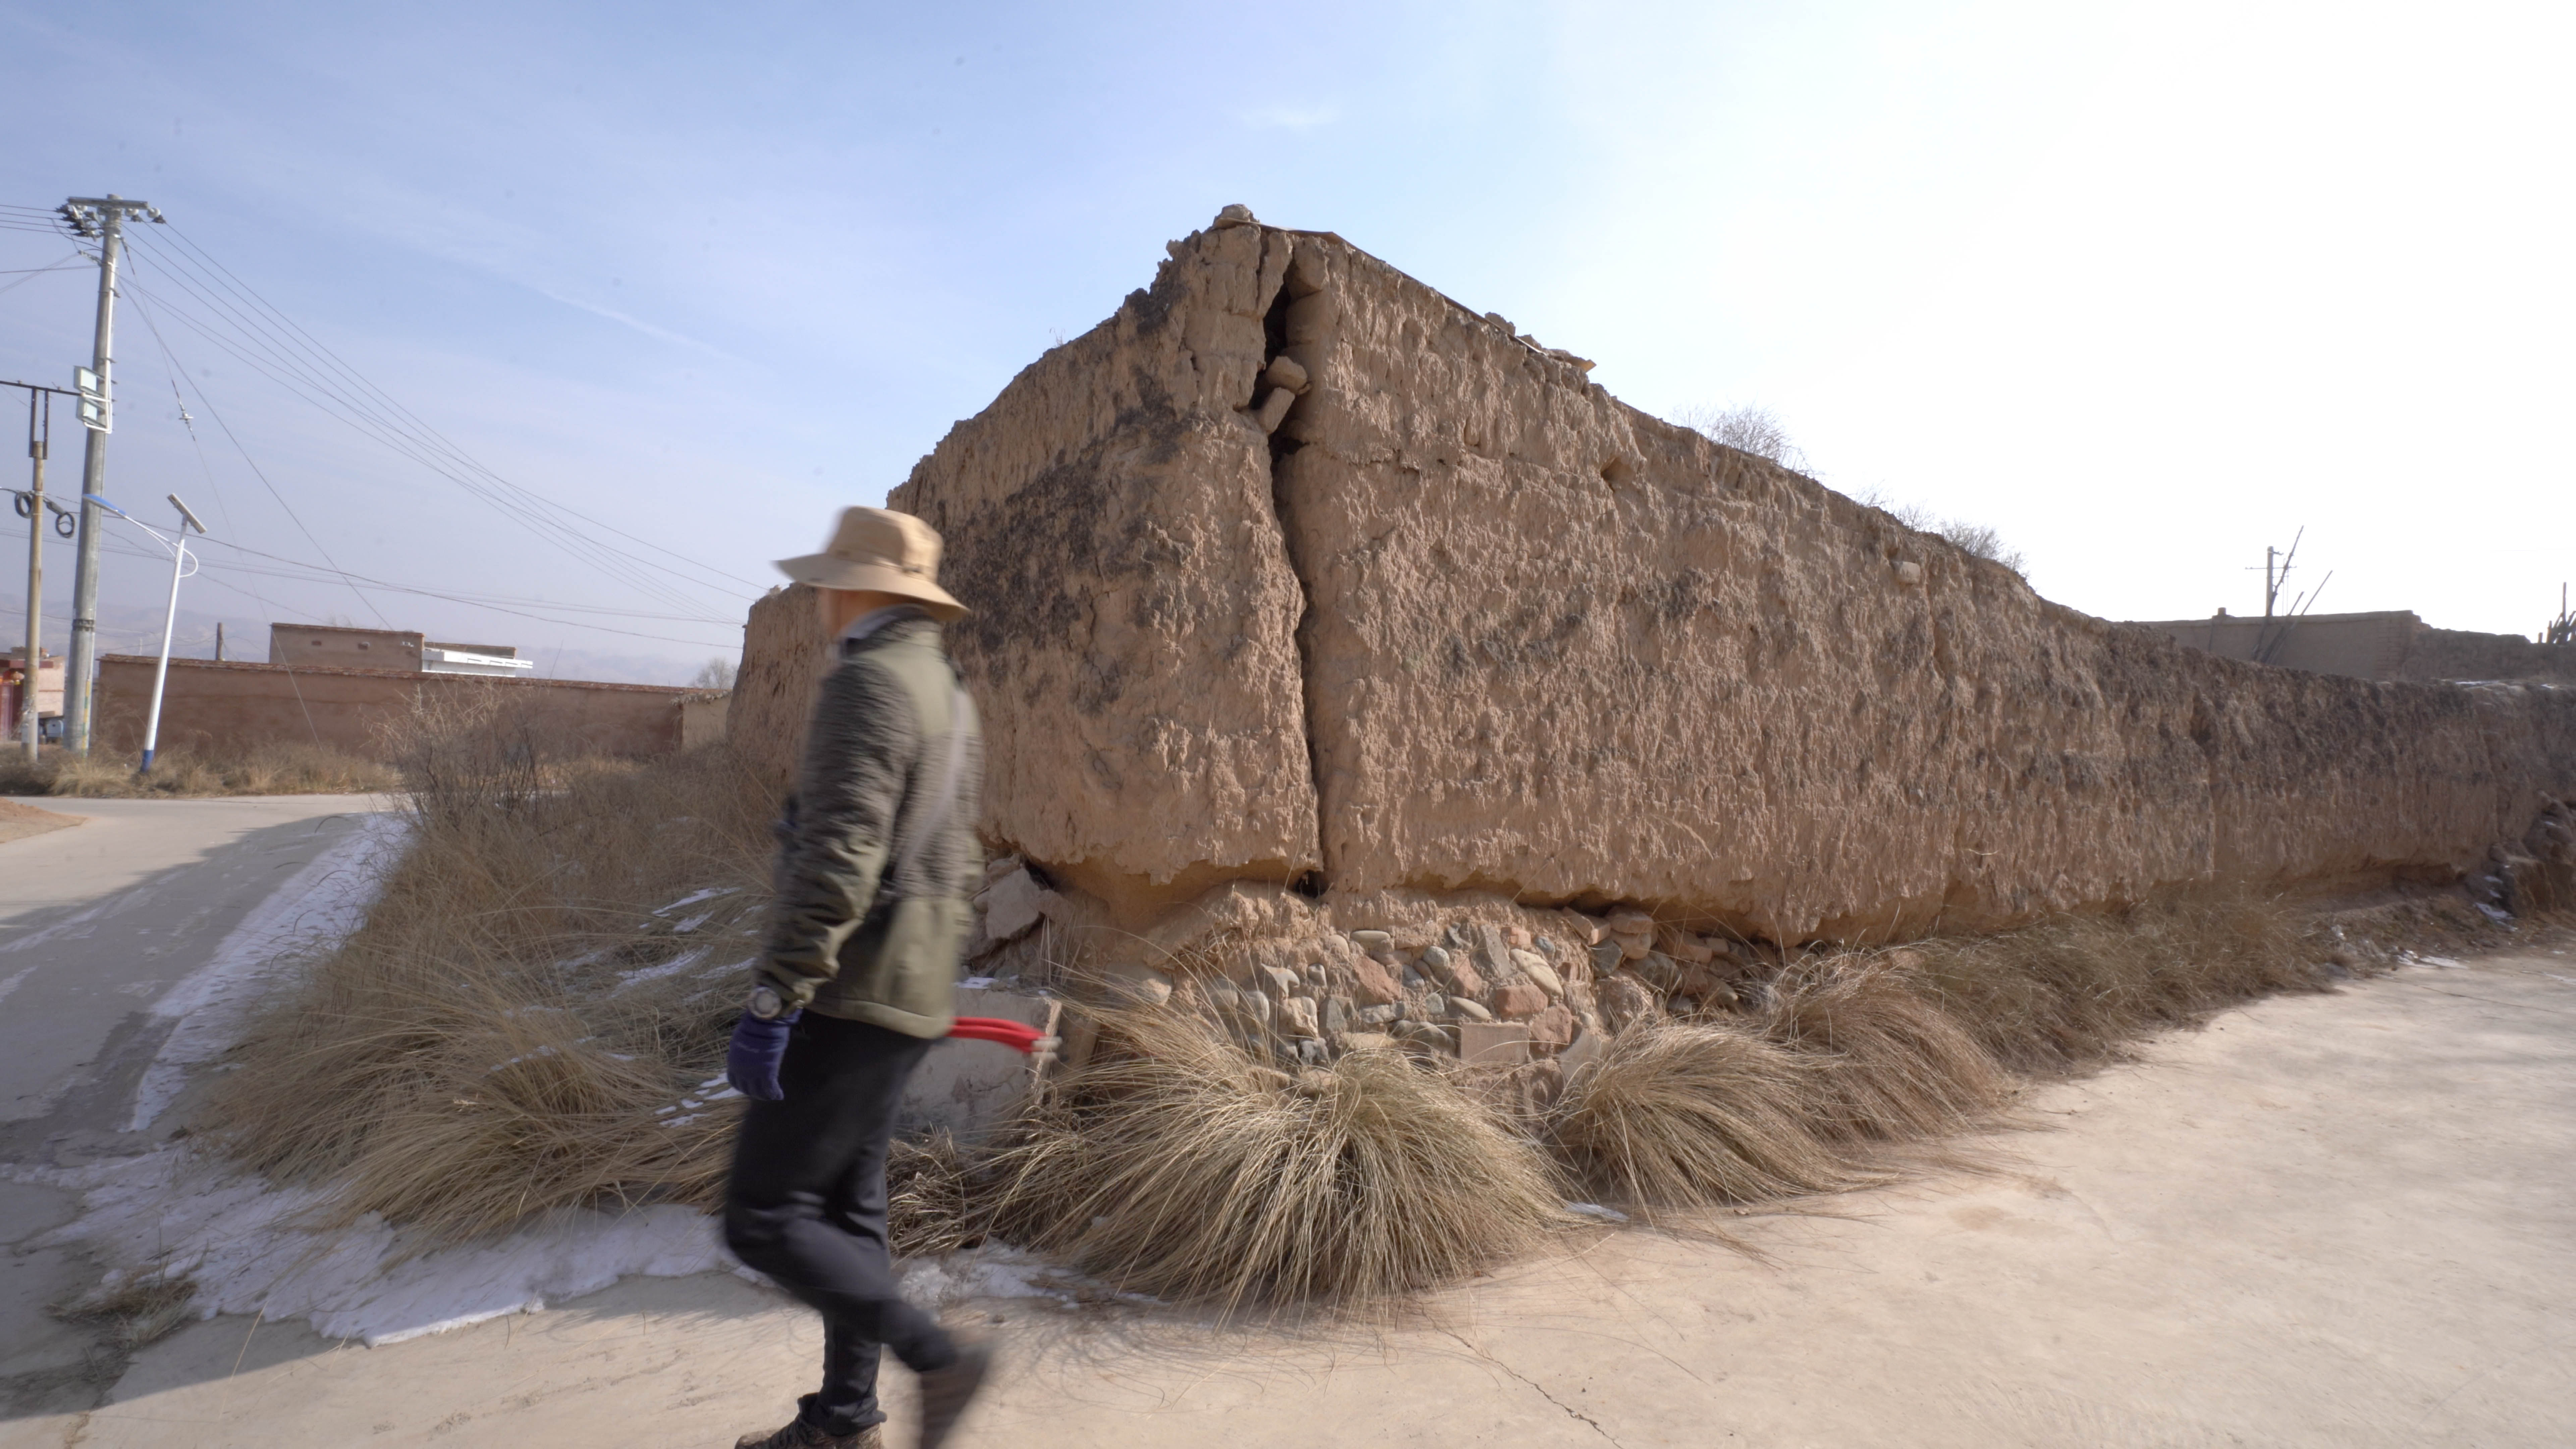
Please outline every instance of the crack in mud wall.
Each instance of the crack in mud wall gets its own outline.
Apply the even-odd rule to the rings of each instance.
[[[1292,242],[1287,272],[1264,313],[1265,383],[1270,390],[1260,398],[1253,413],[1269,432],[1272,506],[1286,560],[1299,585],[1301,607],[1294,631],[1309,778],[1317,808],[1316,831],[1321,864],[1292,883],[1300,893],[1314,898],[1329,889],[1332,873],[1331,851],[1323,826],[1324,771],[1318,743],[1324,705],[1311,664],[1312,634],[1316,615],[1307,566],[1302,556],[1291,491],[1287,485],[1288,461],[1301,446],[1286,425],[1315,383],[1323,359],[1311,339],[1302,346],[1291,342],[1291,316],[1302,298],[1318,294],[1320,287],[1299,270]]]
[[[1295,628],[1307,605],[1273,510],[1270,442],[1253,411],[1270,356],[1264,321],[1288,268],[1289,237],[1239,225],[1176,244],[1150,290],[1137,292],[1101,326],[1045,354],[976,417],[959,423],[888,500],[938,527],[947,542],[942,580],[975,611],[950,630],[952,653],[982,707],[987,730],[986,840],[1027,854],[1131,923],[1230,878],[1294,882],[1320,865]]]

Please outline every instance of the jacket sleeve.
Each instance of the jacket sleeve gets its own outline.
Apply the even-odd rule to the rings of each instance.
[[[769,934],[757,974],[793,1007],[802,1008],[838,971],[838,951],[865,919],[877,895],[906,786],[919,749],[919,723],[899,683],[862,658],[842,665],[826,677],[819,691],[792,817],[785,822]]]

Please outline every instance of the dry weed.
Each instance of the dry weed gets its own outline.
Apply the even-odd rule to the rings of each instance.
[[[898,1256],[936,1256],[978,1245],[986,1238],[989,1212],[972,1184],[969,1159],[948,1134],[940,1132],[918,1140],[898,1138],[891,1145],[887,1167],[889,1240]]]
[[[2221,1008],[2276,991],[2321,989],[2328,980],[2319,967],[2326,950],[2306,940],[2301,918],[2285,904],[2253,895],[2140,906],[2117,914],[2067,917],[1992,936],[1933,939],[1912,948],[1923,960],[1911,980],[1999,1062],[2025,1073],[2057,1073],[2100,1063],[2149,1030],[2197,1023]]]
[[[1821,1065],[1751,1032],[1724,1025],[1640,1023],[1610,1039],[1599,1057],[1568,1081],[1550,1137],[1595,1190],[1630,1204],[1690,1209],[1832,1190],[1852,1184],[1856,1172],[1816,1131],[1826,1087]]]
[[[1064,1079],[1054,1102],[1033,1115],[997,1159],[992,1176],[997,1231],[1125,1289],[1230,1308],[1249,1302],[1370,1301],[1458,1278],[1533,1248],[1565,1216],[1558,1182],[1546,1159],[1442,1076],[1415,1068],[1396,1052],[1352,1051],[1328,1069],[1287,1073],[1260,1063],[1205,1018],[1180,1008],[1146,1007],[1100,1013],[1100,1055]]]
[[[103,1321],[111,1325],[116,1345],[129,1352],[150,1344],[195,1317],[196,1288],[191,1276],[184,1273],[173,1276],[156,1270],[126,1274],[113,1273],[95,1288],[49,1310],[54,1316],[69,1321]]]
[[[604,765],[548,756],[489,704],[417,724],[409,851],[390,872],[364,926],[312,968],[301,991],[256,1025],[215,1090],[218,1133],[240,1158],[281,1178],[342,1184],[334,1206],[344,1218],[375,1211],[446,1240],[498,1229],[535,1210],[607,1202],[716,1200],[737,1105],[705,1095],[715,1077],[765,883],[767,836],[757,792],[721,748],[639,765]]]
[[[32,766],[18,753],[0,759],[0,794],[100,798],[177,797],[336,793],[384,793],[400,789],[401,777],[392,767],[312,743],[265,745],[236,756],[204,757],[185,750],[160,751],[149,774],[138,773],[128,759],[100,754],[84,757],[50,750]]]

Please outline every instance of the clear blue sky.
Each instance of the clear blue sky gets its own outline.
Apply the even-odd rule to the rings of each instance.
[[[1761,403],[1776,411],[1826,482],[1999,527],[2049,597],[2112,618],[2258,609],[2260,550],[2303,525],[2325,609],[2414,608],[2439,625],[2531,633],[2554,608],[2570,559],[2576,139],[2570,12],[2560,5],[1997,4],[1085,6],[15,6],[0,15],[0,202],[37,207],[108,190],[157,202],[191,241],[473,457],[512,481],[750,583],[685,587],[686,609],[610,577],[279,388],[183,326],[174,278],[159,279],[169,349],[302,523],[293,521],[191,394],[205,462],[180,426],[161,349],[127,308],[110,495],[133,504],[176,488],[225,533],[271,552],[446,592],[732,620],[778,556],[814,547],[836,505],[872,501],[1051,342],[1089,328],[1150,277],[1163,245],[1238,200],[1280,224],[1333,229],[1446,292],[1601,363],[1594,377],[1648,412]],[[521,646],[565,671],[676,679],[737,639],[732,625],[548,611],[658,639],[217,570],[188,606],[235,621],[336,615]],[[0,376],[56,381],[87,352],[91,273],[25,273],[71,252],[45,234],[0,228]],[[159,570],[117,555],[107,594],[128,607],[157,601]]]

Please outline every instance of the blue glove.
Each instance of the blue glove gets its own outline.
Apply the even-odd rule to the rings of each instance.
[[[737,1022],[728,1051],[726,1077],[729,1084],[747,1097],[768,1101],[784,1100],[779,1073],[787,1048],[792,1024],[801,1016],[801,1009],[765,1020],[746,1011]]]

